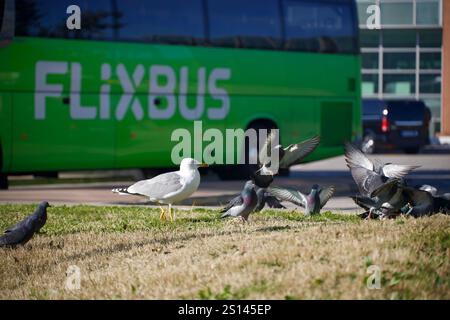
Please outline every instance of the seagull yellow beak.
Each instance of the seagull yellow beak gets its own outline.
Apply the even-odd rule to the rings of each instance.
[[[210,166],[206,163],[201,163],[200,166],[201,167],[205,168]]]

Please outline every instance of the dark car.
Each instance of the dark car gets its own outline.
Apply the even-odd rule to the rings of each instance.
[[[384,149],[401,149],[408,153],[418,153],[421,148],[429,142],[429,133],[430,111],[422,101],[416,100],[390,100],[364,99],[362,104],[363,106],[363,113],[362,117],[363,123],[363,133],[362,150],[367,153],[372,153]]]

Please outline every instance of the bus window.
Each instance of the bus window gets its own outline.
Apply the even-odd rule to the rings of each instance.
[[[204,43],[205,35],[204,15],[203,10],[202,0],[168,0],[160,1],[156,0],[148,1],[133,0],[118,2],[117,14],[119,27],[117,36],[117,40],[174,44],[198,45]]]
[[[16,25],[15,36],[22,36],[61,38],[87,39],[98,40],[107,40],[112,39],[111,23],[110,0],[104,0],[91,1],[87,0],[61,0],[57,1],[47,0],[17,0],[15,9],[16,15]],[[81,29],[77,30],[69,30],[66,25],[66,21],[69,15],[66,12],[67,8],[74,3],[80,7],[82,16],[81,23]]]
[[[285,49],[311,52],[332,53],[354,53],[356,50],[355,46],[354,9],[350,1],[314,1],[282,0],[285,29]]]
[[[281,30],[278,0],[230,0],[226,1],[216,0],[208,0],[208,7],[209,29],[210,42],[215,46],[263,49],[278,49],[281,45]]]

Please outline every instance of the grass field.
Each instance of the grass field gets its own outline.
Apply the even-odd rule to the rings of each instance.
[[[159,210],[141,207],[56,206],[48,209],[49,217],[46,226],[25,246],[15,249],[0,249],[0,299],[78,299],[82,298],[131,299],[342,299],[450,299],[450,216],[439,215],[418,219],[407,218],[385,221],[362,221],[355,215],[326,213],[312,217],[305,217],[300,212],[267,210],[250,216],[250,222],[244,225],[238,219],[220,220],[218,211],[202,209],[177,212],[177,222],[159,222]],[[34,205],[0,205],[0,226],[2,230],[34,210]],[[81,273],[81,286],[79,290],[66,290],[66,271],[70,265],[78,266]],[[367,289],[367,267],[377,265],[381,271],[381,289]]]

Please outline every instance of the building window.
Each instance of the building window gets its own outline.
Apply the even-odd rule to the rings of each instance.
[[[421,52],[420,55],[420,69],[425,70],[433,69],[438,70],[442,69],[441,68],[441,53],[439,52]]]
[[[383,74],[383,92],[386,94],[391,94],[401,96],[409,96],[415,94],[415,74],[408,75],[410,74]]]
[[[415,48],[417,43],[416,36],[416,31],[408,29],[399,29],[391,30],[383,30],[383,45],[386,47],[392,47],[411,48]]]
[[[380,4],[381,18],[381,25],[409,25],[413,24],[413,1],[409,2],[383,2]]]
[[[365,69],[378,69],[379,64],[378,61],[379,57],[378,53],[363,53],[362,56],[362,68]]]
[[[439,74],[421,74],[420,77],[420,93],[440,93],[441,89],[441,75]]]
[[[377,95],[378,93],[378,74],[363,74],[362,77],[362,95],[365,96],[370,96]]]
[[[416,23],[419,25],[439,25],[439,13],[440,15],[439,1],[417,1],[416,6]]]
[[[385,52],[383,56],[383,69],[407,69],[414,70],[416,67],[416,52]]]
[[[432,29],[430,30],[420,30],[419,33],[419,45],[422,47],[441,47],[442,45],[442,30],[440,29]]]
[[[360,46],[363,47],[378,47],[380,43],[380,31],[376,30],[370,30],[360,29]]]

